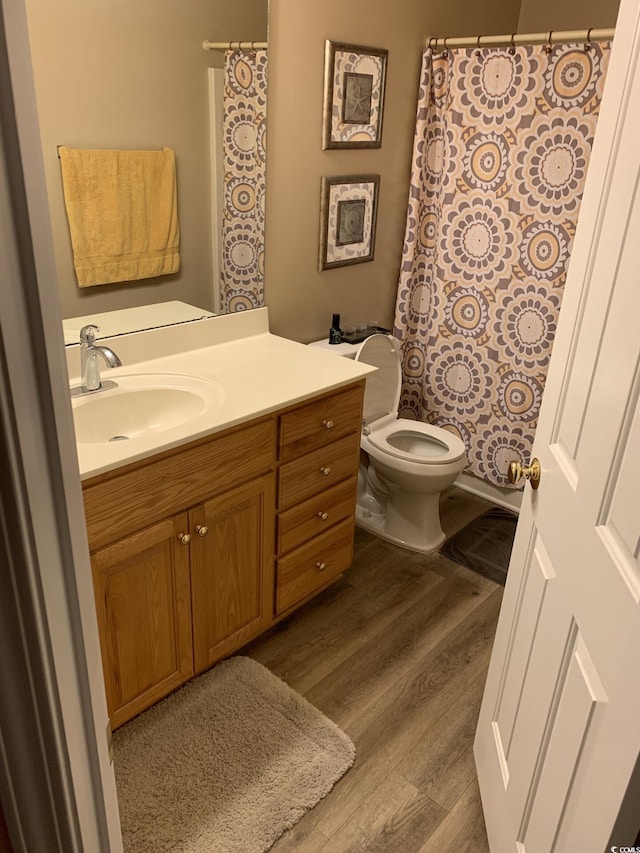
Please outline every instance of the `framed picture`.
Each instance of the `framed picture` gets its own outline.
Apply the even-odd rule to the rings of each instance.
[[[323,133],[322,146],[323,150],[335,148],[381,148],[383,108],[388,50],[340,43],[327,40],[325,44],[325,81],[323,111]]]
[[[319,271],[336,267],[371,261],[374,255],[378,195],[380,175],[366,175],[322,177],[320,224]]]

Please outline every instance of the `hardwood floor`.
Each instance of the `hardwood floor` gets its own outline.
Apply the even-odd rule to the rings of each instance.
[[[265,665],[345,730],[357,746],[356,764],[323,800],[273,846],[274,853],[345,853],[349,851],[387,851],[431,853],[483,853],[488,849],[472,754],[472,744],[503,588],[436,554],[425,556],[406,551],[358,530],[354,563],[341,581],[242,651]],[[444,531],[450,536],[491,505],[454,488],[442,495],[441,512]]]

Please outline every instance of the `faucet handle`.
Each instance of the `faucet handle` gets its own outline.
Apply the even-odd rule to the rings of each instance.
[[[80,339],[81,343],[94,344],[96,337],[96,333],[100,330],[98,326],[93,324],[89,324],[81,328],[80,335]]]

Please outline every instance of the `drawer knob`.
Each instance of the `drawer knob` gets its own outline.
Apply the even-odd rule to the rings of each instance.
[[[189,544],[191,538],[190,534],[186,533],[180,533],[179,535],[178,533],[178,538],[181,544],[185,545]]]
[[[331,468],[328,466],[324,466],[320,468],[320,471],[322,475],[327,476],[331,473]]]
[[[326,420],[323,420],[322,425],[326,430],[330,430],[334,428],[334,424],[333,420],[328,419],[324,419]]]
[[[196,530],[197,534],[201,537],[203,537],[207,535],[209,528],[205,525],[196,525]]]
[[[321,520],[326,521],[328,518],[328,513],[326,512],[320,511],[317,513],[317,517]]]
[[[321,563],[319,560],[316,564],[316,569],[320,572],[324,571],[326,568],[326,564],[323,560]]]

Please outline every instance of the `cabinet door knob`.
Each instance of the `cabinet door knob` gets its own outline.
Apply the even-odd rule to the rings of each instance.
[[[333,420],[329,419],[325,419],[324,421],[323,419],[322,425],[326,430],[330,430],[334,428],[334,424]]]
[[[316,514],[319,519],[324,521],[328,519],[328,513],[326,512],[320,511]]]
[[[196,525],[196,530],[197,534],[201,537],[203,537],[207,535],[209,528],[205,525]]]
[[[319,560],[316,564],[316,569],[320,572],[324,571],[326,568],[326,564],[323,560],[321,563]]]
[[[331,468],[328,466],[324,466],[320,468],[320,471],[322,475],[327,476],[331,473]]]
[[[191,538],[190,534],[186,533],[180,533],[179,535],[178,533],[178,538],[181,543],[181,544],[185,545],[189,544]]]

